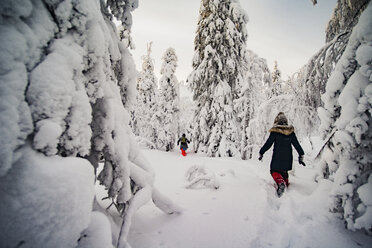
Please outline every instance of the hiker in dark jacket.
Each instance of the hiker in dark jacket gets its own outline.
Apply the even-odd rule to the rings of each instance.
[[[181,143],[180,148],[182,152],[182,155],[185,156],[186,156],[186,150],[188,149],[188,145],[190,142],[186,137],[185,133],[184,135],[183,133],[181,139],[180,137],[177,143],[178,146],[180,142]]]
[[[274,142],[274,146],[272,158],[270,166],[270,172],[278,187],[277,190],[278,196],[280,197],[284,191],[285,187],[289,185],[288,176],[288,171],[292,169],[292,163],[293,159],[292,152],[292,144],[297,151],[299,155],[299,163],[305,166],[303,159],[304,152],[301,146],[298,141],[296,136],[294,132],[294,128],[292,125],[288,125],[288,121],[286,117],[282,111],[276,117],[274,122],[274,126],[269,130],[270,134],[269,138],[267,140],[259,152],[259,160],[261,160],[264,154],[272,145]]]

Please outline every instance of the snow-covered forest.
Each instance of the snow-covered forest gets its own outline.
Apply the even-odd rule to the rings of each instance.
[[[192,67],[187,78],[176,77],[181,57],[174,47],[162,51],[161,66],[156,72],[151,35],[142,57],[142,64],[136,66],[132,52],[135,47],[132,31],[134,21],[133,11],[141,7],[141,0],[0,0],[0,247],[88,247],[92,248],[217,247],[372,247],[372,3],[368,0],[338,0],[325,31],[325,44],[287,79],[282,76],[279,59],[273,67],[248,46],[248,14],[238,0],[201,0],[195,34]],[[262,147],[283,124],[290,131],[281,135],[298,139],[304,151],[290,151],[291,167],[283,195],[272,168],[280,141],[274,140],[274,148],[265,154]],[[285,112],[285,123],[278,119],[278,112]],[[189,147],[182,156],[179,145]]]

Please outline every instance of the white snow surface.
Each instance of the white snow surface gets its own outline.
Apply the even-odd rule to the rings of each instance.
[[[165,152],[153,150],[143,150],[146,157],[151,162],[156,174],[155,186],[166,195],[183,207],[183,212],[179,215],[167,215],[159,210],[150,202],[141,208],[134,216],[128,239],[133,248],[154,248],[158,247],[167,248],[221,248],[232,247],[236,248],[275,247],[280,248],[287,247],[294,248],[313,247],[342,248],[369,247],[372,242],[372,238],[361,233],[346,230],[342,221],[328,211],[328,194],[332,186],[330,181],[324,180],[317,184],[313,180],[315,171],[310,163],[307,167],[296,165],[296,172],[294,176],[290,174],[290,186],[281,198],[277,198],[273,180],[269,173],[270,156],[264,156],[264,163],[257,160],[242,161],[236,158],[212,158],[204,157],[189,150],[189,154],[184,158],[176,148],[174,152]],[[220,185],[218,189],[205,187],[190,188],[184,187],[188,183],[185,173],[194,166],[198,166],[215,175]]]
[[[80,234],[89,224],[94,195],[94,178],[93,167],[86,159],[75,158],[48,157],[29,148],[22,148],[22,155],[13,165],[6,175],[0,178],[0,194],[1,198],[0,205],[0,247],[59,247],[63,248],[76,247]]]
[[[79,244],[76,248],[113,248],[111,237],[111,228],[110,223],[107,217],[103,214],[97,211],[93,211],[92,214],[89,226],[83,233],[81,240],[79,240]]]

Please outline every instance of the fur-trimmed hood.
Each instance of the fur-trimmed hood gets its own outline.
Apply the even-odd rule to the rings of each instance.
[[[274,125],[269,131],[269,132],[273,132],[280,133],[285,135],[289,135],[294,132],[294,127],[291,125]]]

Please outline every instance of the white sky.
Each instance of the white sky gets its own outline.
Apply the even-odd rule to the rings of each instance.
[[[313,6],[311,0],[240,0],[242,7],[248,14],[249,20],[247,25],[248,35],[247,47],[268,61],[271,71],[277,59],[279,68],[282,72],[282,78],[287,80],[287,75],[291,75],[306,63],[325,43],[325,29],[334,8],[337,0],[318,0],[318,5]],[[137,70],[141,70],[142,61],[141,57],[146,53],[146,43],[153,41],[152,52],[152,57],[155,63],[155,72],[159,79],[161,59],[165,51],[169,46],[175,48],[178,58],[178,67],[176,73],[179,81],[186,80],[192,69],[191,65],[194,54],[194,39],[199,14],[200,0],[139,0],[139,8],[133,12],[133,18],[132,35],[136,48],[132,53],[136,63]]]

